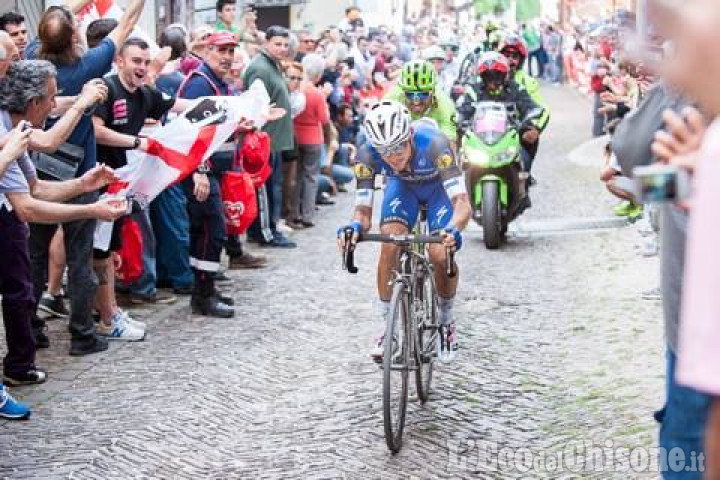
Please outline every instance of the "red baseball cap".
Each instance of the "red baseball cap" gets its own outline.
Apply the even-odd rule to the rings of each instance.
[[[232,33],[225,31],[216,31],[207,38],[206,41],[208,45],[221,46],[233,45],[237,45],[237,41],[235,37]]]

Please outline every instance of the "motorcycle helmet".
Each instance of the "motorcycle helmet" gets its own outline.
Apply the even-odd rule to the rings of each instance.
[[[437,84],[438,80],[437,72],[432,64],[424,60],[416,60],[405,64],[402,71],[400,80],[398,84],[403,91],[414,91],[429,92],[434,90]]]
[[[528,56],[528,50],[522,38],[515,34],[507,35],[499,48],[499,52],[509,58],[511,55],[515,54],[519,55],[519,68],[522,68],[523,65]]]
[[[486,86],[495,83],[503,87],[507,82],[510,70],[510,66],[506,57],[499,53],[495,52],[489,52],[482,55],[478,63],[478,73]]]
[[[373,105],[367,113],[363,124],[368,140],[374,147],[383,149],[397,145],[405,141],[410,137],[411,131],[411,117],[409,112],[405,106],[398,102],[392,101],[383,101]]]

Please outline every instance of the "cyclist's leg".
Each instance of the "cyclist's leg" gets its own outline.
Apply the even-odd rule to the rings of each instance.
[[[441,326],[438,355],[440,360],[444,362],[450,362],[454,360],[458,349],[455,323],[452,311],[458,283],[459,273],[456,266],[456,275],[451,278],[447,276],[446,265],[447,251],[442,245],[434,244],[429,246],[429,255],[435,271],[435,280],[438,296],[439,322]],[[428,192],[427,202],[428,208],[428,224],[431,234],[437,234],[449,225],[453,212],[452,203],[442,185],[437,185]]]
[[[428,225],[430,233],[433,235],[440,233],[444,228],[448,226],[453,214],[453,208],[452,203],[442,185],[435,185],[432,190],[427,192],[428,196],[422,199],[427,201],[428,215]],[[440,299],[450,299],[454,298],[457,288],[459,274],[452,278],[447,276],[446,265],[447,251],[442,245],[434,244],[429,246],[430,259],[434,266],[436,285]]]
[[[395,178],[389,178],[385,191],[381,216],[381,233],[386,234],[405,234],[409,232],[410,226],[414,225],[418,212],[419,205],[417,200],[406,184]],[[392,273],[397,264],[399,252],[399,247],[391,244],[382,243],[377,272],[378,290],[380,301],[379,307],[380,312],[377,333],[373,339],[373,347],[370,354],[376,361],[382,358],[385,329],[390,311],[390,302],[392,294]]]
[[[408,233],[416,221],[419,209],[419,201],[411,187],[401,180],[394,177],[389,177],[384,194],[380,225],[381,233],[386,234],[404,234]],[[389,303],[392,292],[392,272],[397,262],[400,248],[395,245],[384,243],[381,248],[381,253],[378,266],[378,290],[381,301]]]

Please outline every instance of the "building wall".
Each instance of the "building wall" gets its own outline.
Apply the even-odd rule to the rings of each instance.
[[[35,32],[40,18],[44,9],[43,0],[0,0],[0,14],[4,13],[11,10],[18,12],[24,16],[26,20],[26,25],[29,31]]]
[[[306,4],[294,5],[290,6],[290,24],[292,29],[308,29],[314,34],[318,34],[330,25],[337,25],[344,16],[344,12],[347,7],[353,4],[351,0],[327,1],[319,1],[315,0]]]
[[[356,5],[361,9],[363,18],[367,26],[387,25],[399,29],[402,23],[403,7],[406,0],[341,0],[337,1],[313,0],[306,4],[291,6],[291,29],[309,29],[313,34],[318,34],[331,25],[336,25],[345,17],[345,10],[348,6]]]

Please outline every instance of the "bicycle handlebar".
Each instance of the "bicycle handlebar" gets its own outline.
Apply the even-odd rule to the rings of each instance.
[[[437,235],[434,236],[409,234],[401,235],[373,234],[360,234],[357,242],[353,242],[352,239],[355,233],[352,228],[348,228],[343,231],[346,246],[343,253],[343,266],[349,273],[356,274],[359,270],[354,262],[354,254],[357,243],[364,242],[369,242],[392,243],[399,246],[409,246],[413,244],[439,244],[443,243],[444,237]],[[457,275],[456,266],[454,261],[455,251],[451,249],[447,249],[448,253],[446,261],[446,273],[449,278],[453,278]]]

